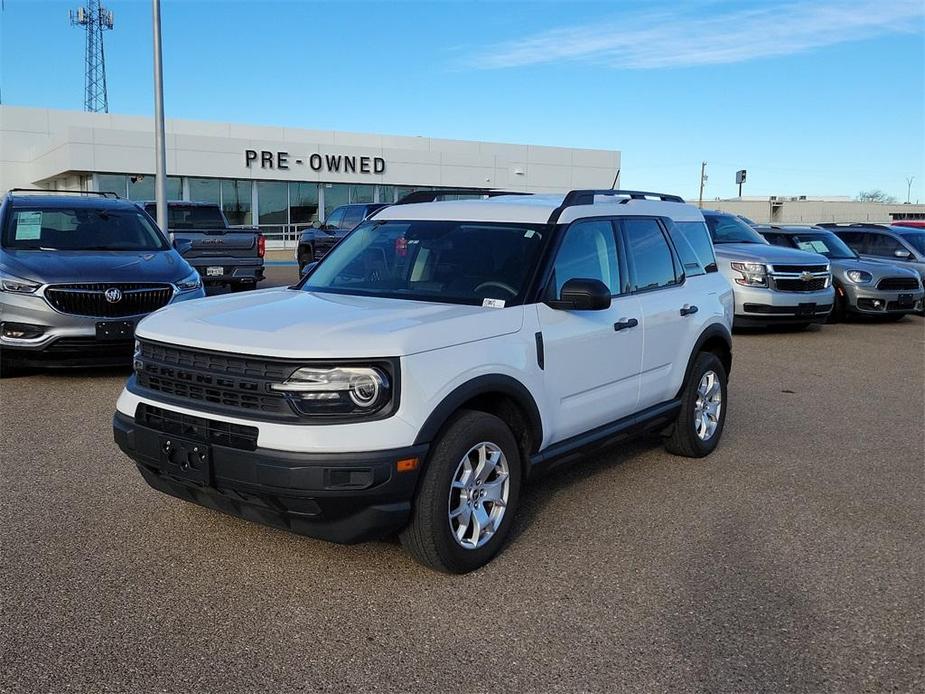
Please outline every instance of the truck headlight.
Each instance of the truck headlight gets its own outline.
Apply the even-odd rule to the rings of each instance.
[[[743,276],[734,279],[736,283],[743,286],[760,287],[768,287],[767,265],[761,263],[741,262],[730,262],[731,268]]]
[[[271,390],[286,394],[295,408],[303,415],[366,415],[381,411],[392,399],[392,386],[390,376],[385,370],[377,367],[341,366],[326,367],[303,367],[298,369],[283,382],[270,385]]]
[[[32,281],[23,279],[7,273],[0,271],[0,289],[6,292],[24,294],[30,294],[35,292],[41,285]]]
[[[847,278],[852,282],[858,284],[866,284],[872,282],[872,274],[868,272],[860,270],[851,270],[846,273]]]
[[[182,292],[195,290],[201,287],[201,278],[198,272],[194,270],[193,272],[182,280],[175,283],[178,289],[178,290]]]

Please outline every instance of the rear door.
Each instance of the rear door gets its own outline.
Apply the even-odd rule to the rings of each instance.
[[[544,373],[547,401],[550,412],[550,443],[560,441],[634,413],[636,409],[643,340],[639,300],[626,292],[626,268],[620,258],[619,243],[612,220],[604,218],[576,220],[566,229],[554,260],[553,271],[547,290],[550,298],[558,298],[563,284],[570,279],[579,278],[599,279],[612,290],[613,299],[610,309],[594,311],[569,311],[553,309],[542,303],[537,305],[544,346]]]
[[[676,395],[679,372],[685,371],[693,340],[692,333],[697,323],[693,313],[697,311],[694,292],[684,285],[684,271],[668,240],[667,230],[659,219],[653,218],[622,218],[619,223],[623,238],[632,291],[639,301],[642,312],[644,338],[640,379],[638,409],[643,409],[671,399]]]

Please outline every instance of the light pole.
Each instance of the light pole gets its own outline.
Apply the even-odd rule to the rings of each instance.
[[[915,178],[914,176],[906,178],[907,186],[907,199],[906,204],[910,204],[911,200],[911,185]]]
[[[703,199],[703,195],[704,185],[707,179],[705,171],[708,162],[703,161],[701,166],[700,187],[698,207],[702,208]]]
[[[166,148],[163,94],[162,55],[160,8],[160,0],[152,0],[153,19],[154,57],[155,134],[156,162],[155,191],[157,221],[160,228],[166,232],[168,224],[167,215],[166,154]]]

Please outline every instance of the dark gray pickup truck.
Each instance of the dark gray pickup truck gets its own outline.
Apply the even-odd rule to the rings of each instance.
[[[168,232],[175,242],[188,240],[189,244],[177,244],[183,256],[200,274],[204,284],[208,286],[228,286],[234,291],[253,289],[264,276],[265,237],[256,229],[230,227],[220,207],[214,203],[182,201],[168,201]],[[156,219],[156,206],[154,202],[144,202],[143,206],[146,212]]]

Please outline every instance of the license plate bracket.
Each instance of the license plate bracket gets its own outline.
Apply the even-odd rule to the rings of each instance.
[[[212,454],[211,447],[206,444],[190,440],[162,434],[159,438],[160,458],[161,464],[169,473],[181,478],[207,485],[211,483],[212,461]]]
[[[134,337],[134,333],[135,325],[134,321],[98,321],[96,324],[96,339],[99,341],[131,341]]]
[[[224,266],[206,266],[206,277],[219,277],[224,275]]]
[[[915,303],[912,293],[903,293],[898,295],[897,301],[898,305],[902,308],[910,308],[914,307]]]
[[[797,316],[802,317],[813,317],[815,316],[817,304],[813,302],[806,302],[804,303],[799,303],[797,310]]]

